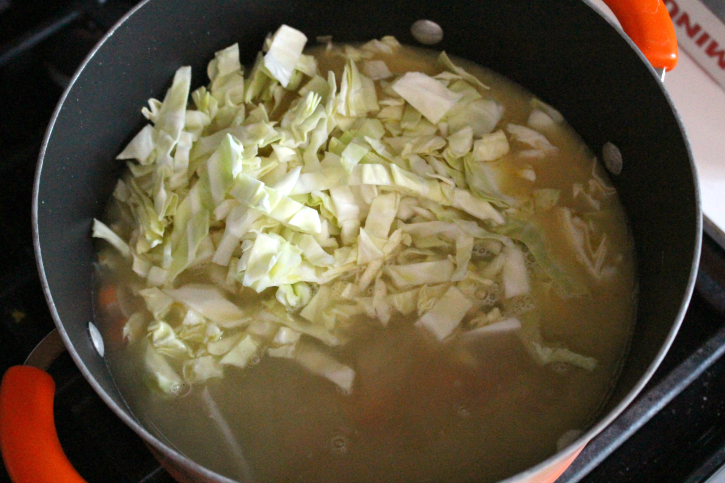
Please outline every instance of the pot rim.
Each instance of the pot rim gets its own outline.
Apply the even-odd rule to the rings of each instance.
[[[216,473],[185,456],[171,444],[148,431],[133,414],[129,406],[122,407],[116,403],[100,385],[93,373],[88,369],[73,345],[56,308],[45,272],[38,228],[39,196],[41,174],[45,156],[59,113],[76,82],[95,55],[127,20],[153,0],[143,0],[131,9],[112,26],[87,55],[76,71],[57,104],[45,133],[38,158],[33,189],[32,212],[33,245],[42,288],[52,317],[65,346],[79,370],[97,394],[123,422],[170,461],[203,477],[225,483],[233,483],[237,481]],[[685,291],[675,319],[664,343],[640,379],[621,401],[608,413],[598,419],[596,424],[567,446],[536,465],[503,480],[499,483],[513,483],[535,477],[541,472],[560,464],[579,451],[626,409],[649,381],[668,351],[681,325],[694,290],[701,249],[703,224],[699,183],[690,144],[681,119],[659,76],[638,48],[619,26],[604,14],[589,0],[580,0],[588,7],[592,9],[629,44],[652,75],[657,78],[660,91],[671,108],[685,143],[694,184],[695,210],[695,248]]]

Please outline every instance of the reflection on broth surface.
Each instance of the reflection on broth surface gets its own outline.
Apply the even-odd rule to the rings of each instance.
[[[115,192],[103,224],[97,223],[93,233],[112,243],[99,242],[99,323],[106,339],[108,364],[130,408],[152,432],[195,461],[229,477],[263,482],[496,481],[528,468],[556,452],[592,423],[615,381],[632,329],[636,299],[633,244],[619,200],[594,156],[555,110],[501,76],[460,59],[448,60],[431,51],[400,45],[389,37],[360,46],[321,45],[304,51],[291,74],[273,62],[277,38],[297,32],[279,30],[242,83],[235,49],[222,50],[210,66],[210,88],[195,91],[187,108],[188,89],[179,73],[163,104],[151,100],[146,116],[154,123],[124,151],[132,166]],[[281,204],[294,204],[297,215],[279,214]],[[187,109],[184,123],[166,115]]]

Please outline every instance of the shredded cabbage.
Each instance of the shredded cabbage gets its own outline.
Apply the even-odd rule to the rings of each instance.
[[[303,54],[307,36],[284,24],[269,40],[245,78],[237,44],[217,52],[206,70],[211,83],[190,93],[191,68],[181,67],[162,102],[152,99],[143,112],[149,121],[117,157],[128,161],[129,171],[116,187],[113,197],[133,219],[132,231],[121,236],[96,219],[92,236],[104,239],[125,258],[140,279],[135,293],[143,299],[148,313],[133,313],[122,332],[130,344],[147,344],[144,362],[154,384],[165,393],[176,394],[186,385],[223,377],[226,366],[244,368],[265,355],[287,359],[330,381],[349,394],[354,388],[355,370],[305,340],[335,347],[348,342],[348,330],[362,313],[386,326],[395,313],[418,316],[416,325],[439,340],[454,338],[457,333],[484,334],[524,330],[519,320],[496,308],[483,315],[470,315],[482,307],[481,293],[505,306],[531,294],[532,263],[569,295],[585,293],[585,288],[549,258],[540,229],[520,216],[529,202],[539,212],[553,211],[588,273],[598,280],[610,274],[605,238],[597,240],[583,221],[557,205],[561,192],[542,188],[530,199],[502,191],[495,165],[510,162],[510,152],[533,158],[551,156],[558,150],[541,131],[564,121],[559,113],[540,101],[533,104],[527,127],[514,124],[499,126],[505,108],[487,94],[489,88],[441,53],[438,61],[443,70],[433,77],[416,71],[396,75],[375,55],[395,52],[400,46],[392,36],[369,42],[361,48],[345,48],[346,63],[338,85],[334,73],[319,73],[316,58]],[[560,360],[591,370],[597,361],[544,343],[539,336],[525,339],[530,352],[541,364]],[[599,199],[612,193],[594,170],[588,191],[581,185],[579,196]],[[204,283],[188,283],[189,276],[202,273]],[[239,294],[256,298],[254,303],[240,303]]]
[[[268,51],[264,57],[264,66],[271,74],[276,79],[280,82],[283,87],[287,87],[290,81],[294,70],[302,54],[307,38],[303,33],[286,25],[282,25],[273,36],[271,44]]]
[[[393,84],[392,89],[397,93],[408,103],[417,110],[433,124],[437,124],[441,119],[455,104],[459,100],[461,96],[449,90],[441,83],[435,79],[419,72],[408,72],[399,79]]]

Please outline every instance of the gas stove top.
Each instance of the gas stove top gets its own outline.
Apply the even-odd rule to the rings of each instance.
[[[136,3],[132,0],[34,1],[0,0],[0,113],[0,218],[3,224],[0,237],[0,373],[12,365],[21,364],[36,344],[54,328],[40,285],[32,249],[31,202],[35,165],[45,129],[64,87],[84,57],[106,30]],[[707,482],[725,462],[725,340],[725,251],[710,236],[705,236],[696,292],[673,347],[643,393],[610,427],[592,441],[559,482]],[[163,483],[173,481],[146,448],[143,442],[111,412],[86,382],[67,354],[63,355],[50,367],[57,386],[55,407],[58,435],[71,462],[88,481]],[[3,468],[0,472],[0,481],[10,481]]]

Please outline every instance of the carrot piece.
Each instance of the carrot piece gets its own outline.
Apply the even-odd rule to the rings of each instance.
[[[117,286],[113,285],[105,285],[100,291],[98,295],[98,299],[100,306],[107,307],[118,302]]]

